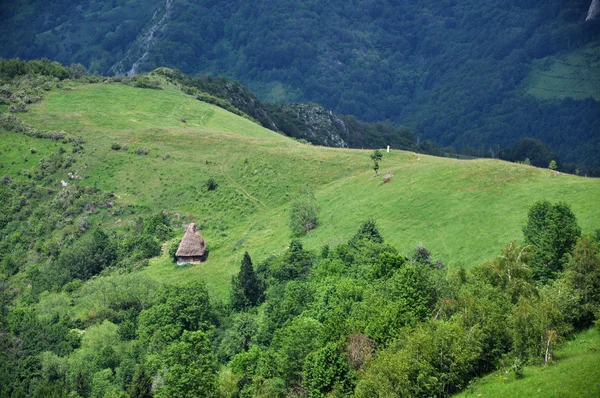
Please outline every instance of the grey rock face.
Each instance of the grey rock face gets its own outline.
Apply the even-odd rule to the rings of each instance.
[[[600,14],[600,0],[592,0],[586,19],[586,21],[593,20],[597,19]]]
[[[133,76],[138,73],[139,65],[145,60],[156,40],[156,33],[164,29],[166,22],[170,17],[172,8],[173,0],[166,0],[165,6],[161,17],[158,10],[153,14],[151,27],[139,37],[136,42],[127,52],[124,58],[111,67],[110,71],[116,75]],[[131,63],[129,70],[126,70],[126,64]]]
[[[318,145],[346,148],[348,145],[342,137],[347,137],[349,133],[343,121],[336,116],[330,111],[320,105],[312,103],[295,103],[283,106],[283,111],[295,119],[299,134],[295,138],[301,138]]]

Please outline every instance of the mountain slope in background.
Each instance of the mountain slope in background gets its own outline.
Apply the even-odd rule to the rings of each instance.
[[[7,45],[0,49],[0,56],[31,58],[48,57],[65,63],[82,62],[91,72],[125,74],[148,71],[160,66],[175,67],[187,73],[224,75],[243,82],[263,100],[316,102],[339,114],[356,116],[365,121],[387,120],[413,128],[421,139],[432,139],[440,144],[483,155],[513,143],[524,136],[540,139],[554,148],[565,162],[582,162],[592,167],[600,167],[599,104],[594,94],[600,91],[596,80],[589,81],[585,96],[532,96],[527,77],[539,69],[537,61],[550,57],[569,57],[585,45],[597,52],[600,29],[599,20],[587,20],[590,0],[532,0],[527,2],[508,0],[483,3],[475,0],[331,1],[327,5],[314,1],[257,1],[250,4],[239,0],[198,2],[186,0],[169,1],[133,0],[54,2],[28,1],[6,2],[0,7],[0,34]],[[586,75],[597,75],[597,62],[584,62],[580,66]],[[535,92],[551,91],[554,83],[538,83]]]

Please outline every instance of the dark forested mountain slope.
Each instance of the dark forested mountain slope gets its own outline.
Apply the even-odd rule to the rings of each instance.
[[[598,69],[600,20],[586,20],[591,0],[504,0],[483,2],[474,0],[408,0],[332,1],[260,0],[249,3],[238,0],[217,1],[163,0],[61,1],[47,2],[27,0],[3,2],[0,6],[0,34],[3,40],[0,56],[30,58],[48,57],[65,63],[80,62],[91,72],[106,74],[143,72],[162,66],[174,67],[188,73],[225,75],[240,81],[267,101],[309,101],[318,103],[337,113],[354,115],[365,121],[387,120],[412,127],[422,139],[433,139],[443,146],[450,145],[462,150],[469,146],[482,154],[513,143],[524,136],[540,139],[551,146],[564,160],[599,167],[600,131],[600,94],[586,98],[567,92],[555,97],[529,95],[529,85],[536,77],[545,76],[555,57],[571,53],[587,45],[591,50],[574,65],[583,70]],[[571,75],[566,72],[553,77],[568,82]],[[540,87],[537,79],[536,92],[552,91],[553,87]],[[592,88],[591,93],[600,93],[600,87]]]

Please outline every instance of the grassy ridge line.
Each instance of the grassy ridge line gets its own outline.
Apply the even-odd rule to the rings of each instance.
[[[208,227],[203,232],[211,251],[208,262],[200,266],[177,268],[165,257],[154,259],[146,272],[161,280],[172,281],[190,278],[205,278],[212,293],[223,297],[227,292],[231,275],[238,270],[242,254],[247,249],[255,262],[284,249],[291,239],[286,217],[289,203],[304,184],[314,185],[321,209],[320,226],[302,240],[310,248],[318,248],[324,243],[334,244],[347,240],[366,217],[375,217],[387,241],[406,252],[420,242],[451,267],[462,265],[469,267],[494,257],[510,239],[520,237],[528,206],[538,199],[563,200],[572,205],[586,233],[600,227],[600,211],[595,204],[600,194],[600,181],[565,175],[554,176],[550,171],[493,160],[462,161],[395,151],[384,155],[380,172],[396,174],[389,184],[382,184],[382,178],[374,178],[368,151],[316,147],[303,145],[214,106],[200,102],[175,90],[146,90],[117,84],[76,86],[74,91],[50,93],[42,103],[34,105],[24,117],[29,123],[49,129],[61,129],[82,135],[86,140],[86,166],[84,183],[115,192],[122,203],[147,206],[150,211],[169,211],[195,216],[198,223]],[[203,185],[208,177],[214,177],[220,185],[216,191],[207,192]],[[110,149],[113,142],[128,146],[128,151]],[[149,155],[131,153],[137,148],[148,148]]]
[[[483,378],[470,390],[454,396],[458,397],[543,397],[600,397],[600,335],[597,329],[593,328],[579,334],[572,340],[565,342],[555,353],[556,363],[542,367],[538,366],[528,366],[524,368],[524,379],[516,380],[513,375],[500,371],[495,372]]]

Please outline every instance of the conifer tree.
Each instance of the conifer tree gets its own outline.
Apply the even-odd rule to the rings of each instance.
[[[132,398],[152,398],[152,380],[146,371],[144,365],[138,365],[135,370],[134,376],[128,389],[129,396]]]
[[[254,271],[251,258],[248,252],[245,252],[238,275],[233,277],[232,282],[232,290],[231,303],[234,309],[241,310],[249,306],[254,306],[260,303],[262,299],[264,288],[263,283]]]

